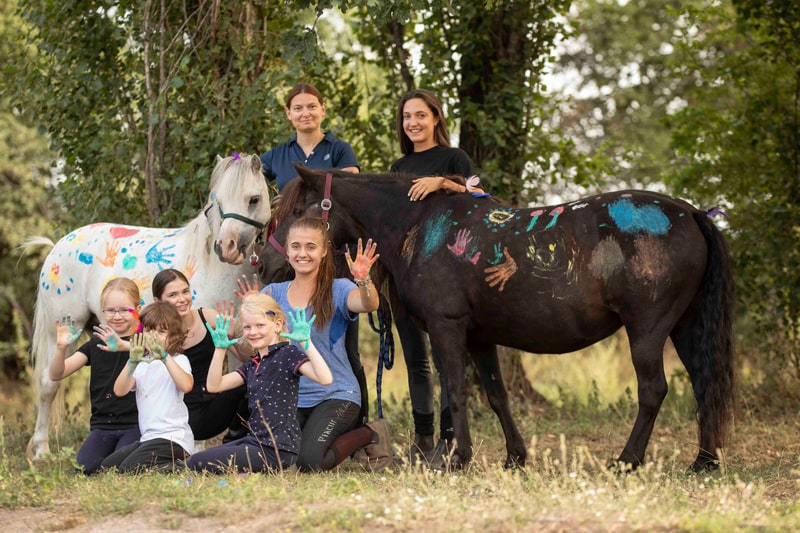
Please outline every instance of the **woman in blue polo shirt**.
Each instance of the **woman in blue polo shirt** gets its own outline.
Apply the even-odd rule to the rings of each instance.
[[[357,173],[361,169],[351,145],[337,138],[330,132],[322,132],[322,122],[325,116],[325,105],[320,91],[312,85],[303,82],[293,87],[286,98],[286,114],[296,131],[296,135],[289,141],[273,148],[260,156],[264,174],[268,180],[276,180],[279,191],[297,175],[291,163],[299,163],[314,169],[324,170],[335,168]]]

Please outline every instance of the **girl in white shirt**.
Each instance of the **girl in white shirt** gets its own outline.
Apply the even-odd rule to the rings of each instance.
[[[114,385],[114,393],[119,396],[135,390],[141,436],[139,441],[110,455],[102,464],[102,468],[115,468],[120,472],[133,472],[148,469],[171,471],[182,465],[194,447],[194,437],[188,422],[188,410],[183,401],[184,394],[192,389],[194,381],[189,360],[185,355],[178,353],[185,339],[185,332],[179,312],[168,302],[155,302],[142,309],[140,317],[144,333],[137,334],[131,341],[129,362],[118,377]]]

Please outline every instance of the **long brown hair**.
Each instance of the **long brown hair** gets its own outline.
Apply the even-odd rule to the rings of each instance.
[[[441,102],[433,92],[423,89],[413,89],[405,94],[401,99],[398,106],[396,118],[396,132],[402,154],[407,155],[414,152],[414,146],[412,141],[406,134],[403,128],[403,111],[405,103],[412,99],[418,98],[424,102],[434,116],[440,118],[434,129],[434,138],[437,145],[447,147],[451,146],[444,113]]]
[[[332,319],[334,312],[332,285],[335,276],[334,253],[328,234],[326,223],[320,217],[301,217],[292,223],[287,234],[287,246],[289,241],[289,236],[294,229],[307,229],[319,232],[323,244],[326,248],[327,252],[321,261],[316,281],[316,286],[312,295],[310,303],[314,313],[317,317],[315,323],[320,329]]]
[[[183,343],[187,336],[187,332],[183,326],[182,320],[176,308],[167,302],[161,302],[157,301],[144,307],[140,314],[141,323],[143,328],[147,330],[153,330],[162,329],[168,332],[165,348],[169,354],[174,354],[181,353]]]

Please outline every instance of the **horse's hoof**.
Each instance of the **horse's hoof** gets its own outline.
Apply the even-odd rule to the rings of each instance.
[[[638,468],[639,464],[635,464],[619,460],[614,460],[609,462],[606,466],[607,470],[617,475],[630,473]]]
[[[712,472],[718,470],[720,467],[720,463],[719,459],[712,457],[708,457],[699,455],[694,462],[690,467],[690,470],[695,473]]]
[[[526,457],[513,456],[509,455],[506,460],[504,464],[504,469],[509,470],[524,469]]]

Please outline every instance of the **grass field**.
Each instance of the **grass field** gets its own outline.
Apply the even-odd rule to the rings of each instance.
[[[0,424],[0,531],[150,531],[161,530],[206,531],[242,530],[259,531],[722,531],[794,531],[800,529],[800,455],[798,410],[770,411],[744,399],[739,406],[723,469],[715,473],[696,475],[685,471],[697,453],[696,426],[683,372],[671,354],[664,363],[672,386],[651,439],[647,466],[627,475],[612,474],[605,467],[623,448],[635,418],[635,385],[624,339],[613,338],[591,350],[565,356],[529,356],[524,364],[536,388],[551,401],[549,407],[517,402],[514,408],[521,432],[529,442],[529,460],[525,470],[507,471],[501,468],[506,453],[500,427],[490,410],[479,401],[472,402],[470,417],[476,459],[466,471],[439,474],[403,463],[412,429],[402,357],[398,351],[395,368],[383,375],[384,412],[392,427],[398,460],[391,469],[377,474],[363,472],[357,464],[348,460],[334,472],[307,475],[291,471],[273,475],[198,476],[190,473],[129,476],[106,474],[88,478],[73,474],[73,457],[89,427],[81,377],[69,379],[68,408],[60,435],[51,434],[53,457],[38,464],[28,464],[23,452],[32,427],[33,407],[28,391],[3,388]],[[362,346],[374,394],[374,335],[364,332]]]

